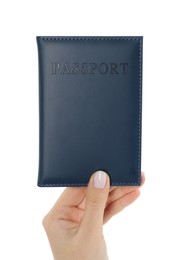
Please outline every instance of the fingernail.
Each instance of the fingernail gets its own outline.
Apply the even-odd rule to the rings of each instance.
[[[93,180],[94,184],[94,187],[97,188],[101,189],[105,187],[106,183],[106,181],[107,177],[105,172],[101,171],[97,171],[94,176],[94,182]]]

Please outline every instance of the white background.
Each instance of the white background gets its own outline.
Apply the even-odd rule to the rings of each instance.
[[[122,1],[101,1],[97,0],[87,1],[83,0],[71,1],[41,1],[9,1],[1,1],[0,12],[0,185],[0,259],[36,260],[40,259],[47,260],[52,259],[51,253],[47,239],[41,224],[42,218],[58,198],[64,188],[40,188],[36,186],[38,166],[38,76],[36,35],[113,35],[144,35],[143,110],[142,163],[142,168],[146,174],[146,182],[139,200],[112,219],[105,227],[105,235],[109,252],[110,260],[137,260],[168,259],[181,260],[180,246],[181,242],[181,100],[181,19],[179,1],[161,1],[157,0],[147,1],[126,0]]]

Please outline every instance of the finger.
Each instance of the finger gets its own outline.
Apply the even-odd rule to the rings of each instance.
[[[141,180],[141,184],[140,186],[134,186],[126,187],[110,186],[109,194],[108,199],[106,205],[106,206],[112,202],[113,201],[119,199],[119,198],[127,193],[128,193],[135,190],[136,189],[141,188],[139,187],[144,185],[145,179],[144,172],[142,172]],[[78,208],[83,209],[85,208],[86,202],[86,198],[84,195],[84,197],[80,203],[80,204],[77,205]]]
[[[106,207],[111,203],[116,200],[117,200],[126,194],[131,192],[140,188],[140,186],[118,186],[120,187],[116,187],[110,191],[106,205]],[[143,173],[142,172],[141,181],[141,185],[142,187],[145,181],[145,177]]]
[[[69,187],[67,188],[66,188],[57,201],[57,204],[62,204],[66,206],[77,206],[82,201],[85,196],[86,192],[86,187]]]
[[[80,204],[83,199],[84,199],[86,192],[86,187],[69,187],[64,190],[64,191],[60,196],[54,205],[51,209],[49,213],[49,215],[51,215],[55,217],[58,217],[60,214],[62,208],[67,207],[75,207],[79,204]]]
[[[144,185],[145,181],[145,172],[141,172],[141,182],[140,186],[142,187]]]
[[[80,224],[81,220],[83,216],[84,211],[75,207],[62,207],[60,211],[59,216],[56,218],[59,220],[65,220],[63,221],[67,220],[69,223],[70,225],[70,221],[75,223]]]
[[[85,233],[90,235],[91,233],[98,232],[102,230],[104,211],[106,203],[108,196],[110,185],[109,177],[106,173],[101,171],[97,171],[91,176],[87,190],[86,197],[86,202],[84,215],[80,227],[81,232]]]
[[[104,215],[104,224],[112,217],[117,214],[132,203],[138,198],[140,194],[140,190],[138,189],[137,189],[125,195],[119,199],[115,201],[114,201],[106,207]]]

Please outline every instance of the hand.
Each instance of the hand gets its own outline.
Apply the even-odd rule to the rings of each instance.
[[[91,176],[88,187],[70,187],[66,188],[56,203],[47,215],[43,218],[43,225],[47,234],[54,257],[55,260],[108,260],[106,245],[103,234],[103,224],[107,222],[110,218],[122,210],[136,200],[140,193],[139,186],[132,186],[118,187],[110,186],[109,176],[105,172],[97,171]],[[142,186],[144,182],[144,175],[142,175]]]

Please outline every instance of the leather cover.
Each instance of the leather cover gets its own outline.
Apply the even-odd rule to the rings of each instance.
[[[90,177],[92,173],[98,170],[105,170],[110,176],[111,185],[116,186],[129,186],[140,185],[141,159],[141,126],[142,104],[142,45],[143,37],[123,37],[117,36],[111,37],[77,36],[60,36],[56,37],[37,37],[39,64],[39,163],[38,186],[87,186]]]

